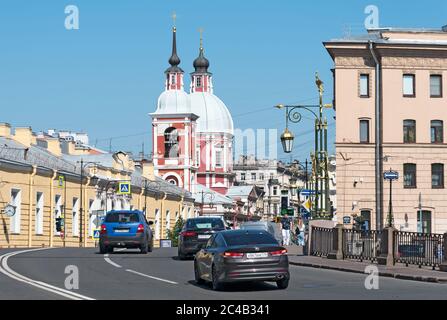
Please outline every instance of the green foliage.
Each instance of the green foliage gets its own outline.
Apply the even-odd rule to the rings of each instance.
[[[185,220],[180,216],[179,218],[172,229],[167,231],[167,238],[172,241],[172,245],[173,247],[177,247],[178,245],[178,239],[179,235],[185,224]]]

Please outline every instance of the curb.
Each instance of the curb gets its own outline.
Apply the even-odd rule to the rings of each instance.
[[[383,271],[379,271],[379,276],[397,279],[402,280],[422,282],[430,283],[447,284],[447,278],[428,277],[407,275],[406,274],[392,273]],[[323,265],[319,265],[311,263],[293,262],[289,262],[290,265],[319,269],[338,271],[342,272],[360,274],[365,274],[365,272],[359,270],[343,267],[339,267]]]

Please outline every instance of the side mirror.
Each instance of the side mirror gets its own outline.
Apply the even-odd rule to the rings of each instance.
[[[154,225],[154,222],[153,221],[149,221],[148,224],[150,226]]]

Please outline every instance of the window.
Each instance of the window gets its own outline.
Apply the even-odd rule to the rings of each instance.
[[[432,213],[429,211],[423,211],[417,213],[418,229],[418,231],[420,231],[424,234],[428,234],[432,233]],[[421,217],[422,219],[422,229],[421,226]]]
[[[416,188],[417,186],[417,179],[416,181],[417,173],[417,168],[416,164],[404,164],[404,188]]]
[[[155,239],[159,240],[161,235],[160,229],[161,225],[160,222],[160,211],[161,210],[157,209],[155,211]]]
[[[431,143],[443,143],[444,139],[443,134],[443,121],[439,120],[433,120],[435,121],[431,121]]]
[[[256,181],[257,179],[257,174],[256,173],[252,173],[251,176],[252,181]]]
[[[55,220],[62,217],[63,208],[62,203],[62,198],[60,195],[56,195],[55,198],[55,207],[54,216]],[[54,234],[59,235],[60,235],[60,232],[57,231],[57,226],[55,222],[54,229]]]
[[[166,226],[166,233],[168,229],[169,231],[170,229],[171,223],[170,219],[171,221],[171,215],[169,210],[167,210],[166,213],[166,220],[165,224],[166,222],[165,228]]]
[[[265,179],[264,173],[260,173],[260,175],[259,179],[262,181],[266,180]]]
[[[15,207],[15,214],[11,219],[10,217],[11,226],[10,224],[11,233],[16,234],[20,234],[21,230],[21,190],[13,189],[11,191],[11,199],[10,204]]]
[[[369,98],[370,94],[369,83],[369,74],[361,74],[360,77],[360,97],[365,98]]]
[[[241,181],[245,181],[246,179],[246,174],[245,173],[241,173]]]
[[[73,198],[72,215],[72,233],[74,237],[80,236],[79,235],[79,216],[78,212],[79,208],[78,207],[79,203],[77,198]]]
[[[215,152],[216,161],[215,163],[216,167],[221,168],[223,167],[223,152],[222,148],[217,148]]]
[[[442,75],[431,75],[430,78],[430,96],[433,98],[438,98],[442,97],[443,93],[442,92]]]
[[[404,123],[404,143],[416,143],[416,121],[414,120],[405,120]]]
[[[166,130],[164,134],[165,140],[164,144],[165,146],[165,153],[164,157],[167,158],[178,158],[179,156],[179,144],[178,146],[179,140],[178,133],[177,129],[171,127]]]
[[[43,193],[39,192],[37,192],[36,197],[36,203],[35,222],[35,231],[36,235],[43,235],[43,222],[44,202]]]
[[[432,187],[435,189],[443,189],[444,187],[444,165],[442,164],[433,164],[432,167]]]
[[[415,97],[415,75],[413,74],[406,74],[404,75],[403,76],[403,93],[404,97]]]
[[[202,88],[202,79],[201,77],[197,77],[196,80],[196,87],[200,88],[201,86]]]
[[[370,133],[369,124],[370,124],[369,120],[360,120],[360,143],[369,143],[370,141]]]
[[[369,210],[363,210],[362,212],[361,210],[362,226],[362,231],[370,231],[371,229],[371,211]]]
[[[273,180],[274,179],[274,175],[272,172],[270,175],[270,179]]]
[[[278,187],[275,186],[273,189],[273,195],[276,196],[278,195]]]
[[[171,84],[174,85],[176,84],[176,76],[177,75],[173,74],[171,76]]]

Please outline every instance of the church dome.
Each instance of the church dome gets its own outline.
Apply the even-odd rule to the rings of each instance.
[[[187,113],[191,113],[190,101],[187,93],[182,90],[167,90],[161,94],[158,100],[157,110],[156,110],[155,114],[172,114]]]
[[[197,121],[197,133],[224,133],[233,135],[234,131],[234,127],[232,117],[227,107],[218,97],[211,93],[207,92],[194,92],[189,95],[190,99],[191,112],[200,117]]]

